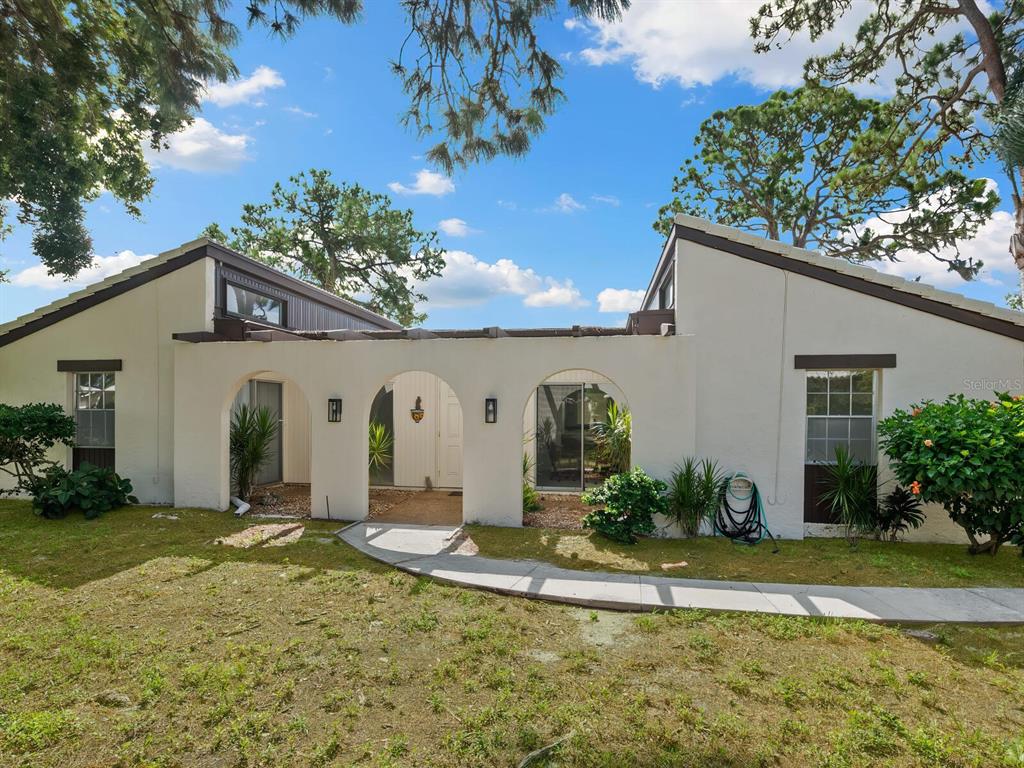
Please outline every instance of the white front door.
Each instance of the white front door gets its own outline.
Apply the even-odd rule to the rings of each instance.
[[[438,427],[437,439],[438,487],[462,488],[462,458],[463,426],[461,406],[453,390],[442,380],[438,379],[438,412],[440,417],[437,421]]]

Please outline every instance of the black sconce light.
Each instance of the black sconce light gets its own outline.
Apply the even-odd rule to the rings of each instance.
[[[342,414],[342,398],[328,398],[328,422],[340,422]]]
[[[485,398],[485,423],[492,424],[497,422],[497,413],[498,405],[497,398]]]

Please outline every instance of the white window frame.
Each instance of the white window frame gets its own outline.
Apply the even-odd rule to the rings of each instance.
[[[117,377],[115,371],[79,371],[72,374],[72,395],[74,407],[74,413],[76,428],[75,447],[87,449],[116,449],[116,413],[117,391]],[[101,445],[84,445],[79,442],[78,428],[80,411],[91,412],[109,412],[114,414],[109,444]],[[89,377],[90,383],[94,375],[104,377],[108,375],[112,377],[112,391],[114,395],[114,401],[111,407],[107,407],[107,390],[105,386],[100,389],[101,408],[81,408],[81,396],[80,383],[81,377]]]
[[[850,444],[855,438],[850,437],[854,420],[868,421],[869,459],[868,464],[877,466],[877,427],[881,381],[880,371],[876,369],[858,368],[832,368],[828,369],[806,369],[804,380],[804,464],[835,465],[834,452],[830,457],[828,449],[829,440],[843,440],[844,436],[832,437],[829,423],[843,421],[847,423],[845,442],[846,448],[855,456]],[[851,381],[851,406],[849,414],[829,414],[831,387],[824,393],[813,393],[809,391],[809,384],[812,377],[820,377],[824,374],[831,381],[831,374],[846,373],[851,376],[857,373],[871,373],[871,413],[867,415],[856,415],[852,413],[852,395],[857,393],[853,390]],[[809,407],[809,397],[813,394],[825,394],[826,412],[822,414],[811,414]],[[811,437],[811,419],[823,421],[826,429],[824,437]],[[825,459],[811,457],[811,440],[825,443]]]

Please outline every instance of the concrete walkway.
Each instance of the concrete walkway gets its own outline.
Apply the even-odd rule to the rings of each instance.
[[[887,623],[914,624],[925,623],[1024,624],[1024,589],[994,588],[933,588],[855,587],[714,581],[570,570],[535,561],[494,559],[477,556],[457,526],[426,526],[370,523],[357,523],[339,531],[340,538],[367,555],[405,571],[451,583],[505,594],[599,608],[633,611],[681,608],[752,612],[785,615],[851,618]]]

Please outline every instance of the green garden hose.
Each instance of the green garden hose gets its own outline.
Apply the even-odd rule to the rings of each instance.
[[[714,525],[714,530],[733,541],[753,545],[762,541],[766,536],[772,540],[776,553],[778,549],[776,541],[768,528],[761,496],[755,482],[744,473],[738,472],[727,477],[722,483],[719,495],[719,506]],[[749,484],[750,488],[748,493],[744,494],[737,493],[733,488],[736,481],[741,481]],[[730,502],[730,497],[738,502],[750,501],[745,510],[734,508]]]

